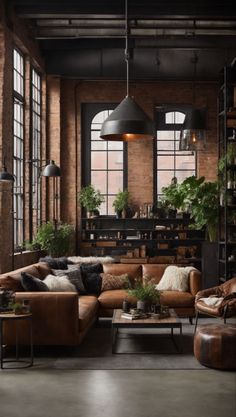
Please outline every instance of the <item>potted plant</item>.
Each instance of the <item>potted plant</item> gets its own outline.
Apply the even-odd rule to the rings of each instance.
[[[133,288],[131,288],[127,289],[127,294],[131,296],[137,298],[137,308],[145,312],[149,310],[152,303],[153,304],[160,304],[160,296],[161,292],[160,291],[156,289],[154,284],[149,282],[144,283],[143,284],[141,280],[137,280]]]
[[[119,191],[115,198],[115,199],[113,202],[113,206],[117,215],[118,218],[122,217],[123,218],[127,217],[126,216],[126,209],[127,211],[130,195],[130,194],[127,189],[123,191]]]
[[[55,257],[63,256],[68,254],[70,248],[71,238],[73,231],[73,229],[71,225],[65,223],[61,223],[55,226],[54,222],[48,222],[41,225],[38,230],[32,242],[26,244],[26,247],[31,250],[45,250],[50,256]]]
[[[80,203],[87,211],[87,215],[88,217],[92,217],[96,213],[97,214],[99,208],[102,202],[106,201],[105,200],[100,191],[101,190],[96,190],[93,185],[90,184],[90,185],[83,187],[79,193],[78,194],[78,198]]]
[[[214,242],[217,236],[218,216],[218,185],[217,181],[213,182],[205,182],[200,185],[198,189],[195,190],[195,195],[192,195],[191,208],[191,217],[194,221],[194,228],[199,230],[205,227],[207,231],[209,240],[210,242]]]

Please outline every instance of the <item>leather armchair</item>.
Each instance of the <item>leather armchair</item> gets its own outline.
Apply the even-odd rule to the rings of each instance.
[[[226,322],[226,318],[236,315],[236,277],[235,277],[218,286],[207,289],[200,291],[196,294],[195,301],[196,320],[195,329],[196,330],[198,318],[199,313],[205,314],[214,317],[220,317],[224,319],[224,323]],[[201,299],[210,297],[215,296],[223,299],[219,305],[208,305]]]

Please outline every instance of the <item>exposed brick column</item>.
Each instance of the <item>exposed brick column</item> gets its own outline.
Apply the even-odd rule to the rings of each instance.
[[[61,112],[60,107],[60,78],[56,77],[48,76],[47,79],[47,121],[46,150],[46,154],[47,164],[49,161],[49,159],[55,161],[56,165],[61,166],[61,133],[60,116]],[[53,185],[52,187],[53,178],[42,178],[42,182],[46,182],[47,192],[47,208],[46,206],[47,217],[48,221],[53,219]],[[60,178],[57,178],[58,186],[58,194],[59,198],[58,205],[59,210],[58,217],[58,221],[60,218],[60,206],[61,202],[60,193]]]

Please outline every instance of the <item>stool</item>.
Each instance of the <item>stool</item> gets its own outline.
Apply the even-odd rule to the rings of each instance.
[[[198,361],[203,365],[209,367],[220,369],[236,369],[236,325],[224,324],[225,325],[215,324],[207,324],[198,326],[194,337],[194,354]]]

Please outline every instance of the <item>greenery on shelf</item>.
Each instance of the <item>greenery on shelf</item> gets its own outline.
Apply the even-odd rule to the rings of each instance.
[[[113,205],[114,208],[116,213],[120,213],[128,208],[129,198],[130,198],[130,194],[127,189],[123,191],[119,191],[116,196],[114,200]]]
[[[210,242],[215,241],[217,237],[218,219],[218,182],[216,181],[214,182],[203,182],[196,191],[191,204],[191,217],[194,221],[194,228],[199,230],[205,227],[207,231]]]
[[[32,250],[43,250],[47,251],[47,253],[53,257],[57,257],[66,255],[69,253],[72,233],[73,233],[73,229],[71,225],[64,223],[56,224],[56,225],[52,222],[48,222],[41,225],[38,230],[35,237],[32,242],[26,244],[26,248]]]
[[[194,176],[190,176],[185,179],[182,183],[173,183],[166,187],[163,187],[162,190],[163,195],[162,200],[163,204],[167,207],[185,212],[189,212],[191,207],[192,201],[195,197],[196,192],[205,179],[204,177],[197,178]]]
[[[101,190],[96,190],[93,185],[90,184],[90,185],[83,187],[79,193],[78,194],[78,198],[80,203],[88,212],[92,212],[98,209],[100,206],[105,200],[100,191]]]
[[[190,176],[181,183],[179,184],[171,184],[170,186],[162,188],[163,196],[163,200],[166,205],[176,209],[180,209],[185,212],[189,212],[191,218],[194,222],[193,227],[199,230],[205,227],[208,233],[208,237],[210,241],[215,241],[217,236],[218,214],[218,201],[219,185],[217,181],[213,182],[209,182],[205,181],[205,177],[196,178],[195,176]]]
[[[142,281],[141,280],[137,280],[133,288],[130,288],[126,290],[128,294],[129,295],[133,297],[137,298],[137,300],[146,302],[152,304],[160,304],[160,299],[161,291],[157,290],[154,284],[152,283],[142,283]]]

